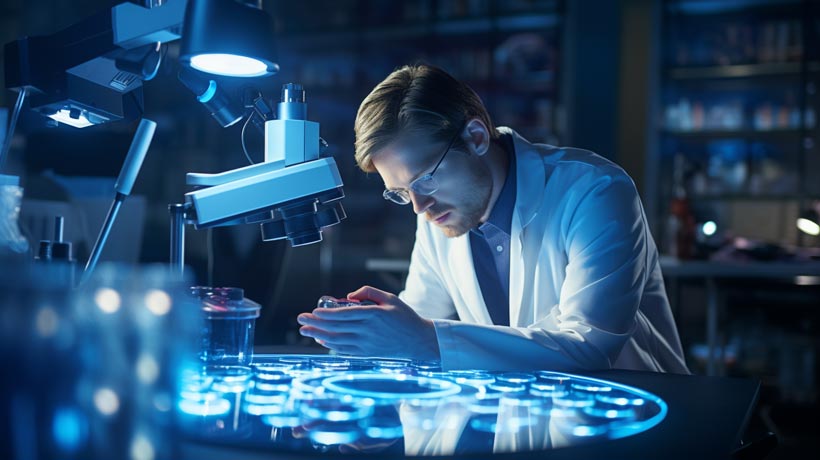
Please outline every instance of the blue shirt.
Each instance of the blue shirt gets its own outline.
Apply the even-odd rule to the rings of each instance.
[[[486,306],[495,325],[509,326],[509,297],[511,224],[516,195],[516,181],[515,158],[512,138],[511,134],[501,134],[500,142],[509,157],[508,172],[503,187],[487,221],[476,228],[470,230],[470,244],[476,274]]]

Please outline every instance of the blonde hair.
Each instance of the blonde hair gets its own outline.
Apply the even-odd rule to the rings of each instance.
[[[403,66],[394,71],[373,89],[360,105],[354,126],[355,138],[355,161],[364,172],[375,172],[371,156],[394,140],[400,134],[425,133],[430,140],[443,142],[455,136],[468,120],[476,118],[482,121],[489,130],[491,138],[496,139],[498,134],[485,107],[480,98],[470,87],[454,78],[442,69],[428,65]],[[459,138],[453,148],[464,148],[464,143]]]

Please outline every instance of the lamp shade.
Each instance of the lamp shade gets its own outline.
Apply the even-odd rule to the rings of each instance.
[[[185,15],[180,61],[185,65],[200,71],[217,75],[240,77],[257,77],[275,74],[278,70],[276,59],[273,25],[271,19],[263,10],[232,0],[189,0]]]
[[[796,222],[798,229],[807,234],[814,236],[820,236],[820,217],[817,211],[811,209],[807,209],[801,213]]]

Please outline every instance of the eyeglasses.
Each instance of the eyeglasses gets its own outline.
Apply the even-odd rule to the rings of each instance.
[[[460,128],[449,142],[442,155],[431,172],[416,179],[410,183],[409,188],[416,194],[428,196],[432,195],[439,190],[439,183],[434,177],[435,173],[454,143],[456,139],[460,136],[462,129]],[[385,189],[383,193],[384,199],[389,200],[400,205],[408,205],[411,201],[408,189]]]

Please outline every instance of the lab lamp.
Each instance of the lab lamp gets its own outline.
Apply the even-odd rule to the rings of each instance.
[[[278,66],[275,62],[275,47],[273,30],[268,16],[260,9],[232,0],[190,0],[185,14],[184,31],[180,56],[180,61],[194,69],[210,74],[233,77],[259,77],[272,75],[278,72]]]
[[[797,228],[806,234],[813,236],[820,236],[820,218],[818,212],[812,208],[801,213],[796,222]]]

